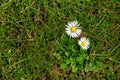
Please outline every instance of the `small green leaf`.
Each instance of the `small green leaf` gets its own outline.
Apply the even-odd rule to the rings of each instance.
[[[79,56],[82,57],[84,60],[87,56],[87,54],[86,53],[83,53]]]
[[[56,54],[58,59],[61,59],[62,61],[62,58],[60,54],[58,54],[60,53]]]
[[[77,57],[76,60],[77,61],[81,63],[83,62],[83,59],[81,57]]]
[[[87,55],[84,53],[83,53],[78,57],[76,58],[76,62],[77,61],[81,63],[85,60],[83,59],[86,59]]]
[[[70,59],[66,59],[66,64],[70,64],[71,63]]]
[[[89,68],[88,71],[91,71],[96,69],[97,67],[98,66],[94,65],[94,61],[90,61],[89,66],[88,64]]]
[[[87,2],[91,2],[91,0],[86,0]]]
[[[72,72],[77,72],[78,71],[78,67],[74,64],[73,66],[72,64]]]
[[[98,67],[103,67],[104,64],[103,63],[99,61],[95,61]]]
[[[68,68],[67,64],[63,63],[61,63],[60,66],[61,69],[67,69]]]
[[[70,60],[71,64],[74,64],[75,62],[73,58],[71,56]]]
[[[65,52],[65,55],[68,56],[69,56],[70,53],[69,52]]]
[[[89,67],[92,67],[93,66],[93,62],[92,60],[89,64]]]
[[[79,70],[84,71],[83,65],[80,65],[79,68]]]

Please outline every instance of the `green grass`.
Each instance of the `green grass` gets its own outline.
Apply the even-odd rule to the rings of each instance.
[[[57,80],[83,80],[81,79],[90,80],[120,80],[120,48],[119,50],[120,44],[120,4],[119,0],[97,0],[99,1],[91,0],[49,0],[51,1],[43,0],[1,0],[0,3],[0,80]],[[65,24],[69,21],[77,20],[83,28],[84,34],[90,38],[91,47],[87,52],[87,60],[83,63],[84,67],[83,66],[84,71],[77,71],[77,73],[72,72],[65,69],[61,69],[60,66],[61,62],[58,58],[56,54],[58,54],[62,51],[61,47],[65,50],[61,54],[72,51],[63,46],[68,46],[67,42],[60,47],[56,44],[59,43],[61,44],[62,40],[66,40],[65,36],[71,41],[74,40],[65,35]],[[73,45],[75,46],[75,49],[79,49],[79,46],[73,41]]]

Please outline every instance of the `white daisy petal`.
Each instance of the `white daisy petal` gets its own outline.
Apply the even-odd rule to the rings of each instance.
[[[85,37],[83,37],[79,40],[78,41],[78,45],[82,46],[80,47],[83,48],[85,50],[87,50],[89,48],[90,44],[89,40]]]
[[[69,36],[71,33],[70,31],[66,31],[66,32]]]
[[[86,50],[89,48],[87,47],[83,48]]]
[[[73,22],[76,26],[78,23],[77,21],[73,21]]]
[[[79,25],[80,24],[75,25],[78,27]]]
[[[67,25],[66,25],[67,28],[71,27]]]
[[[82,37],[81,40],[81,41],[85,41],[86,39],[86,37]]]
[[[66,28],[66,31],[70,31],[70,28]]]
[[[67,22],[69,23],[66,25],[71,26],[71,22]]]
[[[76,25],[72,22],[71,21],[71,26],[75,26]]]
[[[82,29],[77,29],[76,32],[78,36],[82,33]]]
[[[81,34],[82,30],[78,28],[79,25],[77,21],[70,21],[72,22],[68,22],[66,26],[66,31],[67,35],[68,35],[73,38],[76,38]]]
[[[78,37],[79,36],[75,33],[74,32],[74,37]]]
[[[91,42],[87,41],[87,45],[90,45],[90,43]]]
[[[72,37],[75,38],[75,33],[72,33]]]
[[[66,24],[69,25],[71,23],[69,22]]]
[[[70,37],[73,37],[73,34],[71,32]]]

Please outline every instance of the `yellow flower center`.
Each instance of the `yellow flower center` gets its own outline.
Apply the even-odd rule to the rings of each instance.
[[[72,28],[71,26],[71,31],[74,32],[76,32],[76,28],[77,29],[74,25]]]
[[[81,44],[82,46],[86,46],[86,42],[84,41],[82,41]]]

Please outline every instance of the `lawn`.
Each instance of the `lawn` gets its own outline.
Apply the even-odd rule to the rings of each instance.
[[[120,0],[47,0],[0,0],[0,80],[84,80],[119,80],[120,78]],[[83,32],[80,36],[86,36],[90,41],[90,46],[88,50],[84,50],[77,44],[78,38],[72,38],[67,35],[65,30],[66,24],[71,21],[78,21]]]

